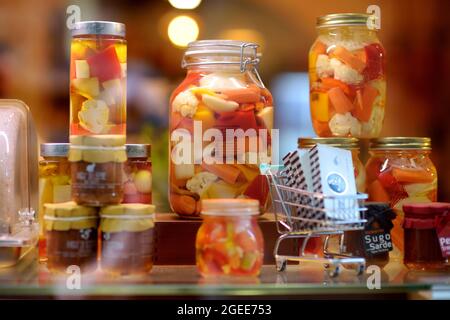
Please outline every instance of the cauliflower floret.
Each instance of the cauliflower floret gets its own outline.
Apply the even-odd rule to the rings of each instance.
[[[357,84],[363,81],[363,75],[359,73],[355,70],[342,63],[337,59],[336,58],[332,58],[331,60],[330,58],[330,64],[334,71],[334,78],[349,84]]]
[[[183,117],[188,117],[192,118],[196,112],[199,102],[195,95],[191,92],[190,93],[189,89],[178,94],[173,101],[173,110],[177,112],[180,112]]]
[[[321,54],[317,56],[316,67],[316,71],[319,78],[329,77],[333,77],[334,71],[331,65],[330,64],[330,60],[326,54]]]
[[[220,91],[228,89],[233,89],[244,88],[246,87],[245,78],[242,73],[211,73],[201,78],[199,82],[201,87],[207,88],[216,91]]]
[[[368,122],[363,122],[362,127],[362,136],[365,137],[374,137],[379,135],[381,131],[384,117],[384,107],[375,106],[372,110],[372,112],[370,118]]]
[[[352,37],[359,37],[353,40],[337,40],[336,37],[331,37],[321,36],[317,39],[325,44],[328,47],[332,48],[336,46],[340,46],[345,48],[350,51],[359,50],[357,49],[362,49],[368,44],[373,41],[368,42],[367,43],[368,39],[363,39],[354,34]],[[363,36],[366,37],[366,35]]]
[[[186,186],[189,191],[196,193],[201,197],[202,197],[203,193],[208,189],[210,185],[218,179],[216,175],[209,172],[199,172],[193,177],[187,181]]]
[[[353,136],[361,136],[361,123],[348,112],[344,114],[335,114],[330,121],[329,124],[330,129],[333,135],[338,136],[345,136],[349,134],[349,133]]]

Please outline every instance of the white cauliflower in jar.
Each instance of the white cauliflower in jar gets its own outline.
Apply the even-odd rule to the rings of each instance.
[[[209,172],[199,172],[190,179],[188,180],[186,184],[186,188],[190,191],[196,193],[201,197],[206,192],[210,185],[218,179],[218,176]]]
[[[211,73],[201,78],[199,82],[200,86],[206,88],[216,91],[220,91],[230,89],[246,88],[246,83],[245,76],[240,73],[232,73]]]
[[[339,60],[335,58],[331,58],[333,59],[330,59],[330,64],[334,71],[334,78],[348,84],[357,84],[362,82],[363,80],[363,75],[359,73],[355,70],[339,61]]]
[[[338,136],[345,136],[349,134],[349,133],[353,136],[359,137],[361,134],[362,127],[360,122],[348,112],[344,114],[336,114],[330,119],[329,126],[331,131],[333,135]]]
[[[195,95],[191,92],[190,93],[189,89],[178,94],[173,101],[172,105],[175,112],[180,112],[180,114],[184,117],[188,117],[192,118],[196,112],[198,107],[199,101]]]
[[[316,67],[316,72],[319,78],[332,77],[334,73],[334,71],[331,65],[330,64],[330,60],[326,54],[321,54],[317,56]]]
[[[375,106],[372,110],[372,112],[370,118],[368,122],[363,122],[362,127],[362,136],[365,137],[375,137],[379,135],[381,131],[384,117],[384,107]]]

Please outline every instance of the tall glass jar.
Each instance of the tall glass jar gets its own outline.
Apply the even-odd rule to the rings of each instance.
[[[394,221],[394,227],[392,233],[392,238],[395,246],[403,253],[403,230],[402,225],[404,216],[403,209],[403,205],[409,203],[416,203],[433,202],[437,201],[437,171],[429,156],[431,152],[431,138],[392,137],[371,140],[369,151],[371,156],[366,165],[366,183],[370,201],[385,202],[389,203],[396,213],[397,217]]]
[[[46,250],[44,220],[44,204],[49,203],[57,203],[66,202],[71,200],[71,189],[70,164],[68,161],[69,143],[43,143],[40,147],[40,154],[42,159],[39,162],[39,204],[38,219],[40,228],[39,241],[39,256],[41,261],[46,260]]]
[[[97,21],[85,21],[76,23],[72,32],[70,78],[70,137],[87,136],[101,137],[107,135],[113,135],[126,136],[126,94],[127,46],[125,38],[125,25],[117,22]]]
[[[124,191],[124,195],[122,203],[133,203],[152,204],[152,174],[151,151],[151,145],[147,144],[126,144],[127,160],[124,167],[125,172]]]
[[[311,114],[314,130],[319,137],[341,136],[350,136],[360,138],[374,138],[379,136],[383,124],[386,100],[385,51],[377,36],[377,31],[367,27],[367,22],[370,16],[365,14],[349,13],[345,14],[331,14],[317,18],[318,37],[312,46],[309,53],[310,99]]]
[[[257,216],[259,212],[259,204],[257,200],[249,199],[209,199],[202,201],[202,215],[204,219],[202,224],[198,231],[196,239],[196,256],[197,266],[201,275],[206,277],[213,276],[258,276],[263,262],[264,248],[263,236],[257,221]]]
[[[239,41],[223,40],[207,40],[190,43],[183,59],[183,66],[188,69],[186,78],[174,91],[170,100],[170,194],[169,198],[172,209],[180,215],[187,217],[198,217],[200,212],[200,200],[219,198],[250,198],[259,200],[262,209],[267,205],[268,186],[265,177],[260,175],[259,166],[261,162],[270,163],[271,139],[271,130],[273,126],[273,102],[271,94],[263,85],[256,68],[259,62],[257,51],[258,45]]]
[[[324,144],[333,147],[345,149],[351,151],[357,188],[357,191],[362,193],[365,192],[365,170],[364,166],[361,161],[359,155],[360,155],[359,140],[356,138],[298,138],[298,147],[301,149],[310,149],[317,144]]]

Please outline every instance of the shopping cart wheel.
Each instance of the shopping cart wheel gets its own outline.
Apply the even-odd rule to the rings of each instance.
[[[358,264],[357,271],[357,275],[359,276],[363,274],[365,270],[365,264]]]
[[[284,271],[285,271],[287,264],[287,260],[283,259],[277,259],[276,261],[276,265],[277,271],[281,272]]]
[[[334,266],[332,266],[328,271],[328,273],[330,277],[337,277],[340,273],[340,266],[338,265]]]

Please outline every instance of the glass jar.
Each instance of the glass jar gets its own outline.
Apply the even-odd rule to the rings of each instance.
[[[263,236],[257,221],[257,216],[259,212],[259,204],[257,200],[249,199],[209,199],[207,200],[202,200],[202,212],[203,222],[197,233],[196,242],[196,256],[197,266],[202,276],[258,276],[263,262],[264,248]]]
[[[327,145],[333,147],[345,149],[351,151],[357,189],[357,191],[362,193],[365,192],[365,170],[364,166],[361,161],[359,155],[360,155],[359,142],[358,138],[298,138],[298,147],[301,149],[310,149],[317,144],[322,144]]]
[[[437,226],[437,218],[449,211],[450,207],[448,203],[426,203],[422,204],[419,203],[415,204],[406,204],[402,207],[405,214],[403,225],[404,231],[404,264],[410,269],[421,270],[444,269],[446,261],[441,250],[436,228]]]
[[[70,137],[79,136],[126,135],[126,82],[127,60],[127,46],[125,38],[125,25],[117,22],[99,21],[84,21],[76,23],[72,31],[70,77]]]
[[[268,185],[264,176],[260,175],[259,166],[261,162],[270,163],[271,141],[271,130],[273,126],[273,102],[271,94],[263,85],[256,68],[259,62],[256,44],[229,40],[207,40],[190,43],[184,56],[183,66],[187,68],[187,77],[174,91],[170,100],[170,193],[169,198],[172,210],[182,216],[197,217],[200,212],[200,200],[204,199],[245,197],[259,200],[263,212],[268,202]]]
[[[363,230],[353,230],[344,232],[344,244],[346,251],[354,256],[364,257],[366,260],[366,265],[376,265],[382,268],[389,262],[389,252],[394,248],[391,239],[390,232],[393,227],[392,219],[393,221],[396,215],[390,207],[388,203],[371,203],[369,202],[365,204],[367,209],[364,213],[364,217],[367,221]]]
[[[431,138],[425,138],[389,137],[376,139],[371,140],[369,149],[370,157],[366,165],[366,183],[370,201],[383,202],[389,203],[396,213],[397,217],[394,221],[394,228],[392,232],[392,236],[395,246],[403,253],[403,231],[402,224],[404,215],[402,209],[404,204],[409,203],[434,202],[437,201],[437,171],[429,156],[431,152]]]
[[[127,161],[124,166],[125,174],[124,184],[123,188],[124,192],[123,203],[135,203],[152,204],[152,166],[150,158],[151,156],[151,146],[148,144],[126,144],[127,157]]]
[[[78,266],[82,272],[87,272],[96,271],[97,265],[98,231],[97,233],[98,223],[97,209],[92,207],[85,207],[77,205],[74,201],[55,204],[44,204],[45,214],[44,218],[47,243],[47,266],[49,270],[53,272],[66,273],[67,267],[74,265]]]
[[[69,143],[45,143],[40,145],[40,154],[42,158],[39,162],[39,204],[38,219],[40,228],[39,239],[39,257],[42,262],[46,259],[46,255],[45,251],[46,247],[44,221],[44,203],[57,203],[66,202],[71,200],[70,167],[68,160]]]
[[[380,135],[384,118],[386,95],[385,55],[383,47],[378,38],[376,30],[367,28],[367,22],[370,16],[365,14],[349,13],[345,14],[331,14],[317,18],[318,37],[312,46],[309,53],[310,99],[311,114],[314,130],[319,137],[341,136],[350,136],[360,138],[374,138]]]
[[[100,210],[101,222],[101,267],[104,272],[114,275],[127,275],[144,274],[149,272],[153,265],[154,217],[155,206],[143,204],[122,204],[118,205],[104,207]]]
[[[75,145],[70,145],[69,160],[71,162],[72,190],[72,197],[74,201],[81,205],[94,206],[101,206],[115,204],[119,204],[123,198],[123,176],[124,164],[126,160],[126,153],[125,146],[97,146]]]

